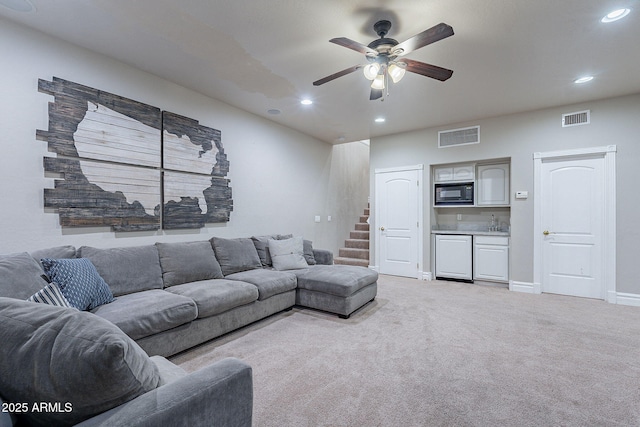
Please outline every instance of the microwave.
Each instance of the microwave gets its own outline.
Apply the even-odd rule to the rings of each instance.
[[[474,205],[474,182],[466,182],[464,183],[449,183],[435,184],[434,201],[434,205],[439,206],[447,205],[456,206]]]

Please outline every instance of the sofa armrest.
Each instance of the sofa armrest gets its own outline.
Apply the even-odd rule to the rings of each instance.
[[[253,395],[252,370],[249,365],[235,358],[227,358],[144,394],[124,404],[82,422],[77,426],[112,426],[116,425],[139,426],[174,426],[178,425],[199,426],[252,426]]]
[[[333,263],[333,254],[331,251],[322,249],[317,249],[313,248],[313,254],[317,264],[326,265],[332,265]]]

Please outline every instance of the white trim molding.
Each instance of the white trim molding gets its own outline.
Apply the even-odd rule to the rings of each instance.
[[[422,272],[422,280],[427,281],[432,281],[433,279],[433,277],[432,272]]]
[[[376,168],[374,172],[378,173],[399,172],[413,170],[424,170],[424,165],[422,164],[416,164],[418,165],[413,165],[400,167],[380,168]]]
[[[541,288],[540,283],[536,283],[522,282],[510,280],[509,283],[509,289],[510,291],[526,293],[535,294],[541,294]]]
[[[640,307],[640,294],[635,294],[618,292],[614,294],[614,301],[608,301],[614,303],[621,305]]]

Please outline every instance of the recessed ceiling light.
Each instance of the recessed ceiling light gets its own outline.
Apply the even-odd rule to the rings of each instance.
[[[0,0],[0,5],[17,12],[25,12],[25,13],[34,11],[35,9],[29,0]]]
[[[618,9],[613,11],[609,13],[601,19],[601,22],[606,23],[608,23],[616,21],[621,19],[628,15],[630,13],[630,9],[626,8],[622,8],[624,9]]]
[[[386,121],[387,120],[383,117],[379,117],[375,119],[375,122],[378,123],[382,123]]]
[[[312,105],[313,103],[314,102],[310,99],[303,99],[299,102],[303,105]]]
[[[579,84],[587,83],[588,82],[592,80],[593,80],[594,77],[592,76],[585,76],[574,80],[574,83]]]
[[[269,114],[274,115],[278,115],[282,112],[280,110],[276,109],[270,109],[266,112]]]

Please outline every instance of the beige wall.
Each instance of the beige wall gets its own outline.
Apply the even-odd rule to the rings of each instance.
[[[520,282],[533,283],[533,205],[533,153],[569,149],[613,145],[617,145],[617,292],[640,294],[640,285],[634,265],[640,253],[638,246],[640,235],[639,221],[640,203],[635,196],[640,177],[640,94],[474,121],[371,139],[370,170],[371,195],[375,195],[374,182],[374,169],[425,163],[425,226],[431,223],[430,165],[444,163],[472,161],[507,157],[511,157],[511,279]],[[437,131],[452,129],[480,124],[481,143],[477,144],[441,149],[437,148]],[[591,125],[561,128],[561,114],[591,109]],[[425,228],[424,271],[431,271],[430,259],[429,230]],[[514,192],[520,190],[529,191],[529,198],[525,200],[514,200]],[[372,264],[376,256],[372,253]]]
[[[349,232],[353,230],[368,204],[369,190],[369,145],[362,142],[354,142],[344,144],[334,145],[332,152],[332,161],[329,176],[328,212],[333,212],[332,219],[332,224],[328,224],[327,230],[331,241],[336,242],[335,246],[327,248],[333,251],[336,257],[338,253],[338,249],[344,246],[344,240],[349,237]],[[325,214],[321,221],[328,220]]]

